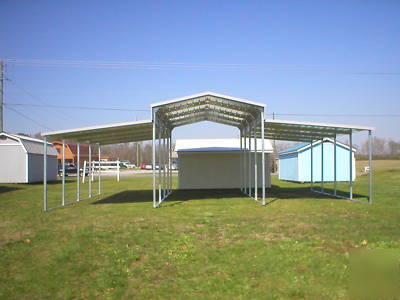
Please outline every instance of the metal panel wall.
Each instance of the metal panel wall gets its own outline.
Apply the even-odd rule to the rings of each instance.
[[[241,188],[240,157],[240,151],[236,151],[234,152],[178,152],[179,160],[179,189],[208,189],[231,188]],[[266,187],[271,187],[270,166],[270,154],[266,154]],[[259,166],[258,171],[258,187],[261,188],[262,182],[261,153],[258,153],[257,157]],[[254,180],[251,185],[254,186]]]

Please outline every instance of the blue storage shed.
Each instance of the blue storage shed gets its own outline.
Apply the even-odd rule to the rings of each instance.
[[[313,182],[321,182],[322,164],[321,166],[322,156],[321,150],[322,148],[322,140],[313,143],[313,150],[311,151],[311,143],[305,142],[297,144],[294,146],[279,152],[279,179],[284,180],[300,182],[311,182],[311,152],[313,157]],[[342,143],[338,142],[336,144],[336,181],[350,181],[350,147]],[[334,181],[334,141],[330,139],[324,139],[323,144],[323,181],[327,182]],[[352,180],[356,179],[355,159],[354,155],[356,151],[353,147],[352,152]]]

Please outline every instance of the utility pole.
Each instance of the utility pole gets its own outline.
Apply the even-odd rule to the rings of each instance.
[[[3,112],[3,90],[4,72],[4,64],[2,60],[0,60],[0,133],[4,131],[4,126],[3,128],[4,123]]]

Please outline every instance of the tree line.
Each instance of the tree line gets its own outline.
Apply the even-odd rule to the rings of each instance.
[[[130,143],[111,145],[102,147],[102,153],[109,156],[114,159],[127,160],[137,165],[144,164],[150,164],[152,161],[152,142],[136,142],[134,143]],[[388,139],[377,137],[372,137],[372,152],[374,159],[400,159],[400,141],[395,141],[392,139]],[[366,140],[359,145],[353,143],[353,147],[357,150],[356,155],[356,159],[366,159],[368,155],[368,140]],[[276,154],[283,150],[296,144],[296,142],[278,142],[273,143],[274,149],[274,153]],[[41,138],[40,134],[35,134],[34,137]],[[21,135],[32,136],[28,134],[18,133]],[[348,141],[344,141],[344,144],[348,144]],[[174,150],[174,144],[172,148]]]

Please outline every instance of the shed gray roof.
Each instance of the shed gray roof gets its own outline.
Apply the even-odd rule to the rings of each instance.
[[[43,155],[44,153],[44,141],[42,140],[20,135],[13,134],[2,132],[1,131],[0,136],[5,136],[16,141],[22,145],[28,154],[39,154]],[[47,154],[51,156],[57,156],[57,150],[55,149],[51,143],[47,143]]]

